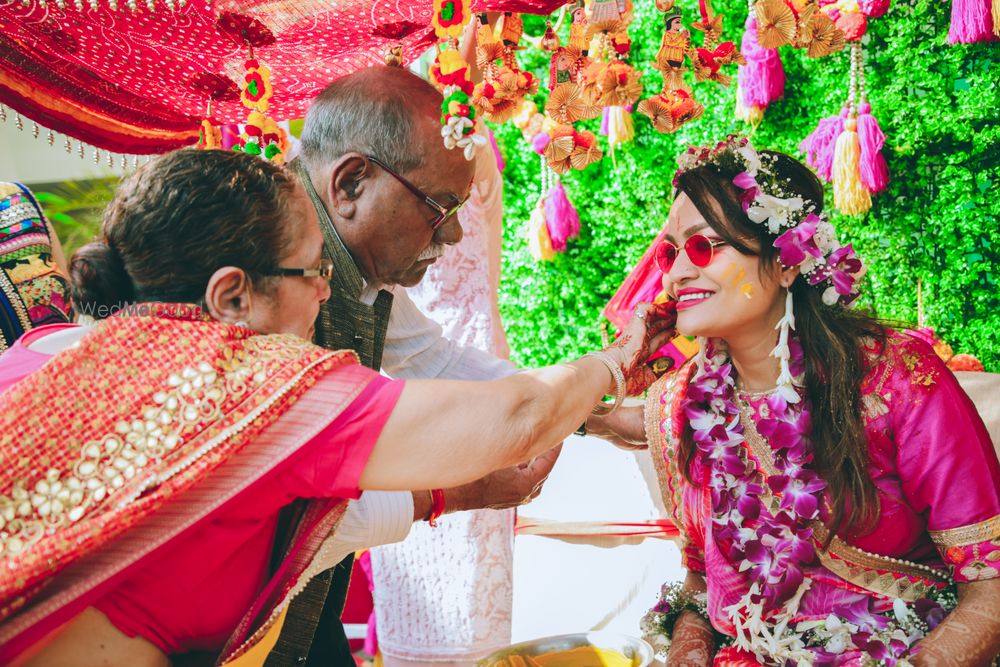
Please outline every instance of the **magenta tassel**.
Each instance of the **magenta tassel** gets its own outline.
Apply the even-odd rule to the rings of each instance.
[[[988,42],[996,39],[991,8],[991,0],[952,0],[951,23],[948,38],[949,44]]]
[[[486,128],[488,137],[494,154],[498,170],[502,173],[505,169],[505,162],[497,142],[494,134],[490,128]]]
[[[888,10],[890,6],[891,0],[859,0],[859,6],[863,14],[869,18],[875,18],[883,16]]]
[[[806,164],[812,167],[820,178],[828,182],[832,181],[832,172],[834,152],[836,141],[843,130],[843,123],[849,112],[849,108],[845,106],[839,116],[825,118],[819,121],[817,128],[800,143],[799,147],[806,155]]]
[[[763,109],[784,95],[785,75],[781,59],[777,50],[764,48],[759,44],[755,17],[749,16],[745,24],[746,29],[741,42],[741,54],[745,57],[747,64],[738,68],[738,85],[744,107],[748,109],[752,107]]]
[[[602,114],[602,118],[599,133],[604,136],[607,136],[609,133],[609,125],[610,107],[603,107]]]
[[[223,150],[231,150],[233,146],[240,143],[240,130],[238,124],[220,124],[221,140],[221,146]]]
[[[555,185],[550,189],[545,199],[545,218],[553,250],[560,252],[565,250],[567,240],[578,236],[580,231],[580,220],[577,212],[569,200],[561,183],[557,181]]]
[[[863,101],[858,107],[857,128],[860,144],[860,174],[862,184],[872,193],[882,192],[887,186],[889,181],[889,174],[887,164],[882,152],[886,137],[882,131],[876,119],[871,113],[871,105]]]

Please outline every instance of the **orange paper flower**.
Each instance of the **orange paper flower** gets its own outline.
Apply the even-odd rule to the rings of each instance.
[[[581,88],[575,83],[571,82],[558,84],[551,92],[545,108],[549,116],[558,123],[569,124],[579,120],[593,118],[600,114],[600,109],[584,99]]]
[[[791,43],[796,35],[796,15],[784,0],[759,0],[754,7],[757,23],[758,41],[763,48],[776,48]]]

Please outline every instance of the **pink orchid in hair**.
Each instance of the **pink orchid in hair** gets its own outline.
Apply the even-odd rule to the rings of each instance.
[[[780,261],[783,266],[790,267],[798,266],[809,257],[817,258],[822,257],[822,250],[816,245],[815,236],[817,226],[821,219],[816,215],[811,213],[798,225],[786,231],[774,241],[773,245],[780,250]]]

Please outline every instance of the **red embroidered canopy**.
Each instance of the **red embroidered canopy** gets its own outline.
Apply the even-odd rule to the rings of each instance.
[[[41,125],[106,150],[123,153],[156,153],[194,143],[209,100],[215,123],[242,123],[248,114],[238,95],[249,50],[272,70],[273,96],[268,114],[278,119],[302,117],[311,99],[330,81],[363,66],[382,63],[388,47],[402,41],[406,60],[414,58],[433,43],[430,0],[217,0],[210,6],[202,0],[171,10],[159,0],[150,12],[142,1],[134,12],[121,0],[114,9],[105,0],[89,0],[79,8],[70,0],[61,9],[56,2],[33,0],[26,7],[20,2],[0,2],[0,102]],[[474,0],[473,11],[497,10],[549,14],[567,0]]]

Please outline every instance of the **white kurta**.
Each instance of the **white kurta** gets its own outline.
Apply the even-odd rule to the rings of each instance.
[[[509,645],[511,628],[514,510],[487,510],[444,516],[436,529],[418,521],[404,542],[372,549],[378,639],[385,665],[470,665],[496,649]],[[465,233],[462,241],[431,266],[421,284],[406,291],[416,305],[443,328],[444,336],[453,342],[505,358],[509,353],[497,306],[502,228],[502,179],[491,150],[479,150],[472,196],[459,215]],[[388,332],[382,368],[393,377],[441,377],[485,379],[507,375],[515,369],[511,364],[487,364],[480,355],[425,355],[424,369],[413,368],[414,358],[405,358],[395,337],[399,331],[414,331],[415,321],[403,326],[412,308],[397,288]]]

